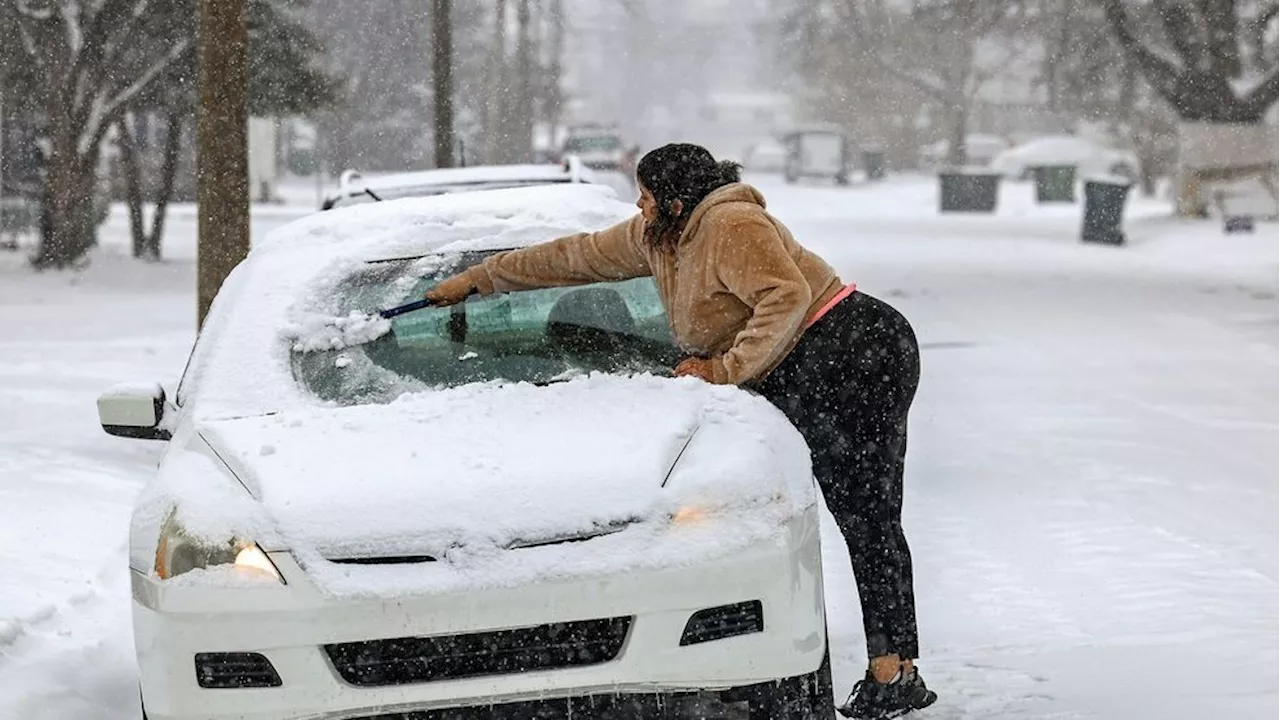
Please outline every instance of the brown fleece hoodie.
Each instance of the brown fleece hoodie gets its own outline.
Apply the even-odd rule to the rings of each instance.
[[[713,191],[692,211],[674,253],[651,248],[644,236],[644,220],[640,215],[601,231],[578,234],[493,256],[466,272],[479,293],[484,294],[653,276],[677,341],[689,352],[713,357],[714,383],[739,384],[761,379],[784,359],[799,339],[806,321],[843,287],[834,270],[818,256],[801,247],[784,225],[765,211],[765,200],[755,188],[738,182]]]

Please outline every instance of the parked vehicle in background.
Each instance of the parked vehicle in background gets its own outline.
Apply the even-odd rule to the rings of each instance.
[[[786,151],[784,175],[787,182],[793,183],[802,178],[829,178],[841,185],[849,184],[853,160],[853,150],[851,142],[838,127],[825,125],[793,129],[781,138]]]
[[[1030,179],[1035,167],[1058,166],[1075,166],[1077,179],[1092,176],[1118,176],[1135,183],[1139,178],[1141,166],[1136,154],[1130,151],[1112,148],[1082,137],[1067,135],[1053,135],[1040,137],[997,154],[990,162],[990,168],[1008,178],[1017,179]]]
[[[555,164],[498,165],[442,169],[406,173],[384,174],[365,176],[354,170],[344,171],[340,177],[338,191],[324,201],[320,210],[325,210],[370,202],[408,197],[420,197],[464,192],[567,183],[596,183],[596,177],[576,156],[569,156],[563,163]]]
[[[754,144],[746,149],[743,155],[743,165],[745,170],[755,172],[782,173],[786,169],[787,159],[787,148],[781,143],[775,140],[767,140]]]
[[[589,124],[570,127],[562,150],[562,156],[575,155],[589,168],[600,169],[621,169],[624,165],[628,150],[616,128],[611,126]]]
[[[502,251],[613,224],[636,213],[601,186],[562,184],[415,199],[311,215],[265,237],[221,287],[172,403],[156,383],[130,383],[110,389],[98,402],[100,423],[111,434],[170,443],[132,513],[129,550],[134,636],[143,704],[151,720],[306,718],[470,718],[735,717],[754,720],[833,717],[825,623],[818,498],[805,441],[778,409],[748,391],[665,375],[680,358],[653,277],[476,297],[452,307],[427,307],[385,321],[375,310],[418,299],[440,280]]]
[[[966,167],[986,167],[994,157],[1008,148],[1010,144],[1003,138],[996,135],[974,133],[966,136],[965,144],[966,150]],[[950,141],[941,140],[920,148],[920,165],[923,170],[936,170],[944,167],[950,148]]]

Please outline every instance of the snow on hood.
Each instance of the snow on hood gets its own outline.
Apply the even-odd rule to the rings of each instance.
[[[335,279],[348,273],[353,266],[370,260],[526,246],[576,232],[600,229],[632,216],[636,210],[602,185],[562,184],[545,186],[406,199],[366,204],[313,214],[275,230],[262,240],[225,281],[199,339],[189,375],[183,380],[182,401],[200,417],[254,416],[317,403],[294,382],[290,368],[291,330],[316,322],[316,308]],[[334,342],[346,342],[345,332]]]
[[[256,495],[296,554],[332,558],[428,555],[462,563],[505,547],[594,534],[634,523],[663,522],[684,506],[707,514],[770,507],[789,518],[815,501],[807,446],[781,413],[765,400],[736,388],[712,386],[697,380],[597,375],[547,386],[486,384],[405,396],[389,405],[300,409],[275,415],[205,422],[198,431]]]

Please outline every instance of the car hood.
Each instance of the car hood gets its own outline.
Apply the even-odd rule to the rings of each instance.
[[[406,396],[387,405],[310,409],[258,417],[203,422],[198,431],[271,515],[288,544],[305,546],[330,559],[358,559],[421,554],[437,558],[452,552],[552,543],[610,533],[635,523],[664,522],[686,505],[705,510],[787,503],[803,509],[813,502],[807,449],[798,434],[768,402],[735,388],[715,387],[699,381],[595,376],[545,387],[480,385]]]

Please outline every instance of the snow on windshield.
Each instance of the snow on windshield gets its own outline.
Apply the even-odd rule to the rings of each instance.
[[[324,400],[345,404],[392,401],[415,381],[429,387],[452,387],[472,382],[505,381],[544,384],[591,372],[631,374],[642,372],[665,373],[680,359],[661,300],[651,278],[478,297],[452,307],[424,308],[386,321],[376,316],[376,309],[417,299],[442,278],[483,260],[490,253],[466,253],[460,256],[435,256],[419,260],[388,261],[357,266],[323,293],[323,301],[338,314],[330,320],[319,314],[287,330],[292,343],[294,376],[311,392]]]

